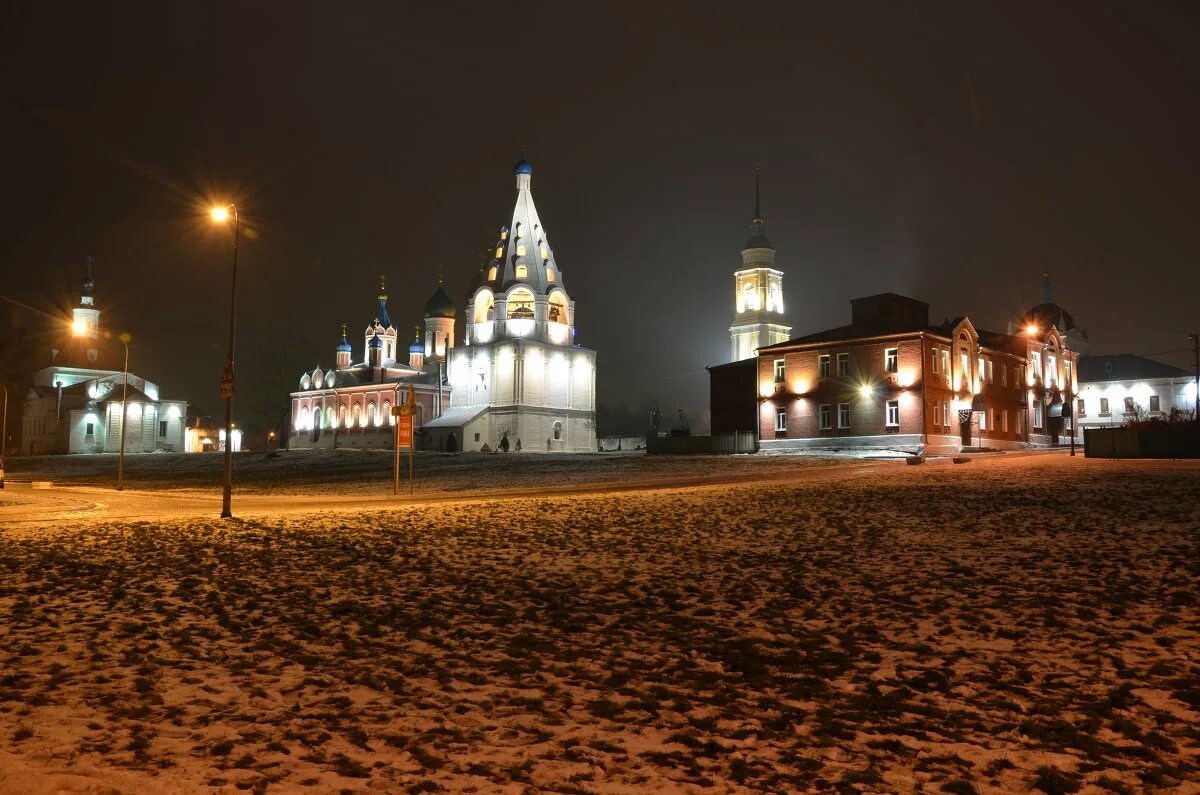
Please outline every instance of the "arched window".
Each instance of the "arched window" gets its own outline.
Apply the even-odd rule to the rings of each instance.
[[[555,275],[553,267],[547,265],[546,270],[546,278],[549,283],[555,283]]]
[[[360,404],[354,403],[352,410],[352,418],[351,427],[356,425],[361,426],[365,424],[365,418],[363,418]]]
[[[517,256],[526,256],[526,246],[523,244],[517,244]]]
[[[374,426],[378,425],[376,413],[376,404],[372,401],[368,403],[367,410],[367,424]]]
[[[568,323],[567,303],[565,294],[561,290],[556,290],[549,296],[548,321],[556,323]]]
[[[494,300],[492,292],[486,289],[483,289],[476,293],[473,304],[473,322],[478,323],[486,322],[492,320],[494,315]]]
[[[488,272],[488,281],[495,281],[497,277],[497,266],[491,266]]]
[[[526,265],[516,265],[516,278],[521,279],[526,279],[528,276],[528,270]]]
[[[325,416],[325,428],[332,428],[336,426],[336,416],[334,406],[330,406],[326,408]]]
[[[553,425],[553,438],[556,442],[562,440],[563,428],[561,421],[555,421]]]
[[[342,404],[339,409],[340,414],[341,424],[345,427],[350,427],[348,411],[346,404]]]
[[[382,404],[381,412],[382,412],[381,418],[382,420],[381,424],[394,424],[394,417],[391,416],[391,405],[389,401],[385,400]]]
[[[507,306],[507,313],[508,319],[534,319],[535,298],[531,290],[524,288],[512,290],[508,297]]]

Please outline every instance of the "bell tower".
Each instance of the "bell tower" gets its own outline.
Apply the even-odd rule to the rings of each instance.
[[[730,328],[732,361],[738,361],[753,357],[757,348],[789,340],[791,328],[785,324],[782,283],[783,273],[775,267],[775,249],[765,233],[765,223],[761,211],[759,183],[759,170],[755,169],[755,207],[750,236],[742,251],[742,268],[734,272],[735,318]]]

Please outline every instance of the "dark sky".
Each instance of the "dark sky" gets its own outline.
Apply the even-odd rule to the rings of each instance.
[[[847,322],[850,297],[892,290],[927,300],[935,320],[963,313],[995,329],[1037,301],[1044,263],[1061,302],[1090,330],[1094,352],[1155,352],[1184,347],[1197,318],[1200,145],[1196,14],[1184,5],[1018,4],[739,4],[63,3],[7,3],[1,20],[0,245],[4,293],[46,309],[71,305],[87,255],[96,258],[98,294],[108,324],[134,333],[134,368],[177,396],[215,412],[227,321],[229,244],[196,216],[207,197],[235,198],[257,236],[244,242],[240,263],[239,376],[243,410],[263,414],[271,396],[279,407],[303,369],[331,364],[340,323],[349,322],[357,353],[381,272],[389,276],[392,318],[403,327],[416,323],[442,263],[452,297],[459,299],[513,205],[512,167],[524,146],[534,167],[533,191],[577,309],[578,339],[599,351],[599,400],[636,406],[651,397],[699,416],[708,394],[704,365],[728,360],[733,278],[753,208],[753,168],[762,167],[764,214],[784,272],[789,318],[796,335]]]

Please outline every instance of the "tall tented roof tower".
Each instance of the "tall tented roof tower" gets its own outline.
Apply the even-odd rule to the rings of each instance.
[[[776,250],[766,235],[761,203],[759,170],[755,168],[755,209],[751,224],[750,236],[741,252],[742,268],[734,272],[735,286],[735,318],[730,330],[733,362],[753,357],[757,348],[786,341],[790,334],[790,327],[785,325],[782,283],[783,273],[776,268]]]
[[[546,231],[539,216],[531,191],[532,167],[523,157],[514,167],[517,195],[510,223],[502,228],[494,248],[494,257],[488,272],[487,284],[495,291],[506,290],[518,282],[530,288],[538,295],[546,295],[553,286],[564,287]]]
[[[531,192],[532,167],[524,157],[515,165],[516,198],[509,224],[502,227],[484,262],[485,272],[468,299],[463,343],[446,353],[452,405],[446,414],[423,426],[437,449],[487,450],[506,449],[509,444],[528,451],[582,452],[595,451],[595,352],[575,343],[575,305],[564,288],[558,265]]]

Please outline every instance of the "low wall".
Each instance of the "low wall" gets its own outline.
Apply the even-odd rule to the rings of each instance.
[[[1088,428],[1084,430],[1084,452],[1086,457],[1099,458],[1200,458],[1200,425],[1193,424],[1181,426],[1165,426],[1161,428]]]
[[[887,434],[885,435],[868,435],[837,437],[830,436],[803,438],[762,440],[761,449],[765,451],[824,449],[870,448],[915,451],[923,442],[922,434]]]
[[[606,436],[598,438],[598,450],[604,452],[646,450],[646,436]]]
[[[677,437],[648,435],[645,441],[648,454],[732,454],[757,452],[758,441],[752,432],[736,432],[723,434],[682,436]]]

